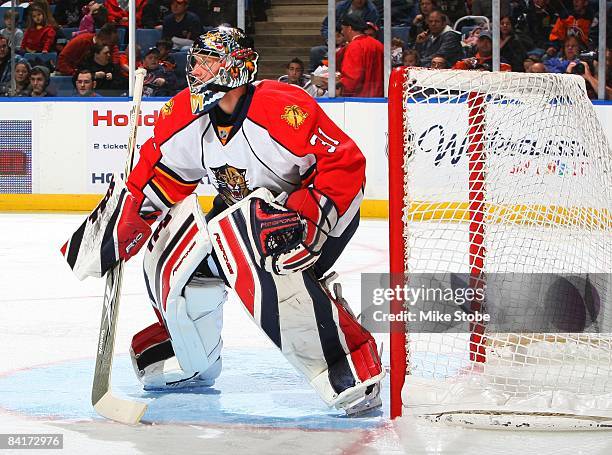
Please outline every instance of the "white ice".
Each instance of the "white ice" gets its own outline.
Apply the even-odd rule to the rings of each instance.
[[[212,390],[198,393],[157,395],[143,393],[134,375],[127,354],[131,336],[155,320],[146,298],[138,257],[127,264],[122,295],[113,383],[118,394],[149,402],[148,424],[131,427],[106,421],[92,411],[89,399],[104,283],[90,278],[80,283],[72,274],[59,253],[59,247],[82,220],[83,214],[0,214],[0,433],[63,433],[64,449],[59,453],[98,454],[201,453],[205,454],[314,453],[363,454],[378,453],[435,453],[612,454],[612,436],[608,432],[560,434],[486,431],[433,426],[412,420],[390,422],[387,415],[349,420],[336,411],[328,410],[249,319],[234,297],[226,304],[224,317],[225,369]],[[360,311],[360,272],[386,272],[388,255],[387,222],[364,219],[355,237],[335,267],[340,274],[346,296],[356,312]],[[375,337],[388,348],[387,337],[383,334]]]

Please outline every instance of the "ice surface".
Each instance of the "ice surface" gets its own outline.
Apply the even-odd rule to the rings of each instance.
[[[83,214],[0,214],[0,414],[0,433],[63,433],[65,454],[143,454],[156,453],[249,454],[272,453],[276,454],[465,453],[570,453],[585,454],[612,453],[612,437],[609,433],[561,435],[531,435],[435,427],[410,420],[398,424],[387,421],[388,385],[384,388],[385,415],[350,420],[336,411],[328,409],[250,320],[233,296],[225,306],[224,325],[224,371],[213,388],[189,393],[155,394],[142,392],[133,373],[127,353],[131,335],[156,320],[146,298],[139,259],[130,261],[125,270],[122,302],[120,312],[113,380],[117,394],[149,402],[145,425],[127,426],[107,421],[96,415],[89,401],[104,281],[91,279],[80,282],[74,277],[60,255],[59,248],[81,221]],[[364,219],[357,234],[335,268],[340,274],[345,296],[357,313],[359,308],[361,272],[383,272],[387,270],[387,223]],[[388,347],[385,334],[376,338]]]

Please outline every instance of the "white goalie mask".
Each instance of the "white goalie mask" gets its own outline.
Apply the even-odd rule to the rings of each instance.
[[[200,36],[193,44],[188,54],[186,71],[191,97],[192,112],[196,114],[209,111],[224,95],[228,91],[254,81],[257,73],[257,63],[259,56],[253,49],[250,41],[241,29],[228,27],[218,27]]]

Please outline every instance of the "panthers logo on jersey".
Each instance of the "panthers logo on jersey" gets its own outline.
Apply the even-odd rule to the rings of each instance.
[[[232,205],[237,202],[245,198],[251,191],[248,187],[248,181],[246,178],[246,169],[241,169],[230,166],[226,164],[220,167],[211,169],[213,172],[215,177],[217,190],[223,199],[228,205]]]

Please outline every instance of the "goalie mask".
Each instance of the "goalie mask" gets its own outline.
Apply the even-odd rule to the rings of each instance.
[[[196,114],[209,111],[224,95],[228,91],[254,81],[256,77],[258,54],[254,51],[250,42],[241,29],[228,27],[218,27],[200,36],[193,44],[188,55],[186,72],[190,91],[192,112]]]

